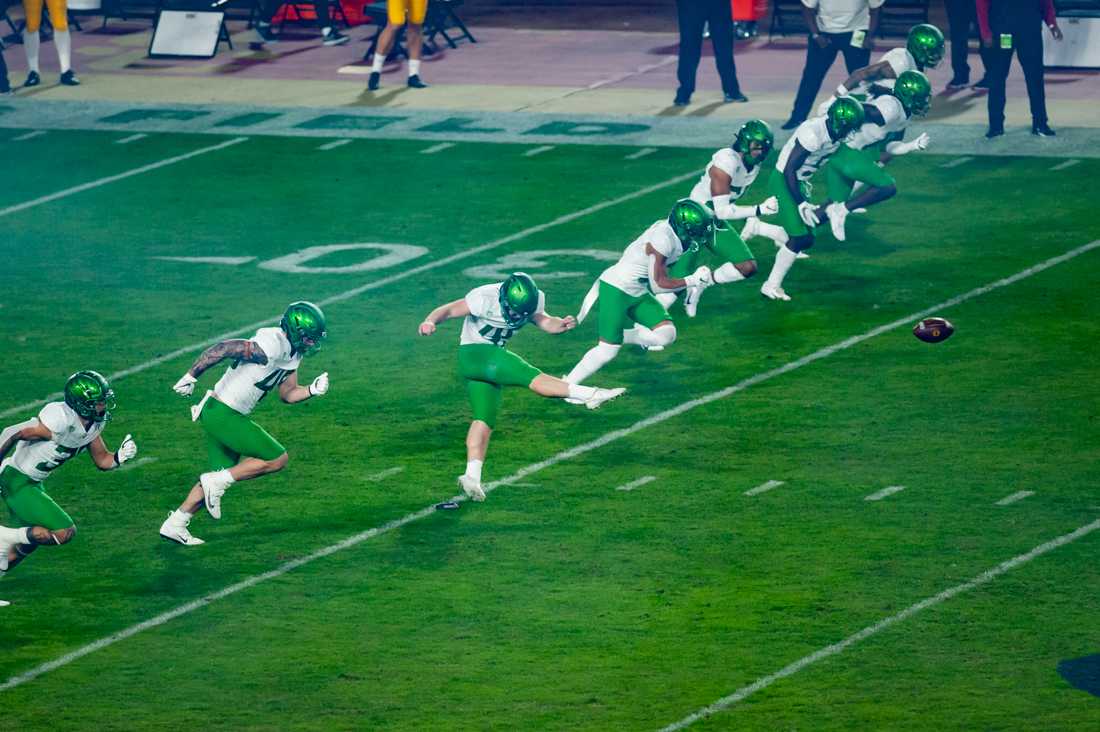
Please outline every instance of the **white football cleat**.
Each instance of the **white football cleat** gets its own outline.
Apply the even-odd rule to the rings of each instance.
[[[0,601],[0,607],[5,607],[10,605],[11,603],[7,601],[1,600]]]
[[[684,309],[689,318],[696,317],[699,302],[704,288],[698,287],[689,287],[686,291],[684,302]]]
[[[828,218],[833,235],[839,241],[846,241],[845,220],[849,212],[846,206],[842,203],[833,203],[826,207],[825,212]]]
[[[474,501],[481,502],[486,499],[486,495],[479,481],[464,474],[458,477],[457,482],[465,494]]]
[[[622,395],[627,390],[624,388],[606,389],[600,388],[596,388],[592,397],[584,402],[585,406],[591,410],[598,409],[601,405]]]
[[[185,546],[196,546],[206,543],[202,540],[190,534],[188,527],[189,521],[181,524],[172,520],[173,512],[169,512],[169,517],[162,524],[159,531],[160,536],[164,539],[178,543]]]
[[[225,492],[227,487],[224,481],[217,473],[209,472],[200,475],[200,482],[203,492],[205,505],[210,516],[215,519],[221,519],[221,508],[220,501]]]
[[[765,297],[772,300],[790,301],[791,297],[784,291],[782,287],[770,284],[765,282],[761,288],[760,292]]]

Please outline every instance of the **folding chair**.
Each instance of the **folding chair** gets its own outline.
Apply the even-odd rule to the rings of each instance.
[[[308,8],[316,13],[315,7],[312,3],[306,2],[291,2],[285,4],[285,10],[279,28],[280,34],[287,22],[298,23],[303,23],[310,22],[302,15],[302,8]],[[345,29],[351,26],[339,0],[333,0],[330,5],[330,13],[334,23],[337,27],[342,22]]]
[[[463,0],[432,0],[429,5],[428,14],[425,23],[425,40],[437,46],[434,39],[440,34],[452,49],[458,48],[454,40],[447,34],[447,29],[458,29],[459,33],[457,40],[466,39],[473,43],[477,42],[455,11],[455,8],[463,4]]]

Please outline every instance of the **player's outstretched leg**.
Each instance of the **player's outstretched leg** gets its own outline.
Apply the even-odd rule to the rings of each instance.
[[[554,398],[561,398],[573,404],[583,404],[589,409],[597,409],[603,404],[625,393],[626,388],[619,388],[609,389],[573,384],[546,374],[541,374],[530,382],[529,388],[535,393],[545,397]]]
[[[64,528],[51,530],[43,526],[28,526],[14,529],[0,526],[0,574],[12,569],[24,560],[40,546],[52,546],[65,544],[72,540],[76,532],[75,524]]]

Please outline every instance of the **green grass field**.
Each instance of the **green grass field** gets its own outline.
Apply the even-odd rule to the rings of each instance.
[[[1100,511],[1100,382],[1098,375],[1100,249],[943,310],[959,332],[940,346],[920,343],[902,326],[573,456],[563,452],[1100,239],[1089,191],[1100,170],[1096,159],[1051,175],[1051,159],[982,157],[950,170],[933,154],[895,163],[901,196],[851,223],[845,245],[822,234],[810,260],[797,262],[786,283],[791,304],[761,300],[758,280],[708,290],[695,320],[674,309],[681,339],[661,354],[628,349],[592,382],[631,390],[596,413],[510,390],[486,464],[486,481],[500,480],[557,455],[553,463],[455,512],[434,512],[150,628],[0,693],[1,728],[312,730],[411,729],[658,729],[920,601],[1096,520]],[[432,307],[493,279],[471,267],[526,268],[546,291],[550,313],[571,314],[605,263],[589,256],[543,255],[544,266],[505,256],[560,249],[620,251],[691,188],[687,179],[637,196],[631,193],[703,169],[707,151],[669,148],[633,161],[620,146],[561,146],[531,159],[520,145],[463,143],[440,154],[423,155],[424,141],[360,141],[327,153],[311,138],[258,138],[6,215],[15,204],[221,142],[225,138],[165,134],[117,147],[118,133],[56,132],[11,146],[2,132],[11,184],[0,188],[0,310],[10,348],[0,390],[4,426],[25,418],[79,367],[114,374],[192,345],[191,351],[113,380],[120,406],[104,437],[112,448],[130,431],[146,463],[102,475],[83,457],[57,471],[46,487],[79,525],[73,544],[41,550],[0,582],[0,683],[131,626],[451,497],[463,466],[468,407],[455,365],[459,323],[420,339],[415,328]],[[1096,724],[1100,700],[1062,680],[1058,663],[1100,652],[1100,533],[1095,531],[776,682],[696,725],[695,729],[1086,729]],[[292,407],[267,399],[253,416],[289,448],[286,471],[230,489],[220,523],[200,515],[190,528],[208,543],[191,550],[159,540],[156,529],[205,467],[202,434],[171,387],[209,339],[276,316],[291,299],[327,300],[374,282],[370,289],[326,305],[331,339],[302,366],[302,381],[329,370],[333,384],[328,396]],[[428,250],[396,266],[356,272],[289,272],[258,266],[310,247],[353,243],[404,244]],[[511,347],[551,374],[565,373],[596,339],[594,319],[568,335],[522,331]],[[349,268],[376,255],[350,249],[305,262],[302,267]],[[165,261],[155,257],[255,257],[238,265]],[[759,238],[752,243],[765,277],[775,250]],[[557,222],[489,249],[474,249],[548,222]],[[864,497],[892,484],[906,489],[876,502]],[[626,199],[585,215],[558,219],[619,196]],[[657,479],[628,493],[614,489],[646,475]],[[1035,495],[1003,507],[995,502],[1021,489]],[[772,479],[785,485],[750,497],[744,492]]]

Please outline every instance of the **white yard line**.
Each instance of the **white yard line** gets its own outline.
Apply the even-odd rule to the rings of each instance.
[[[320,145],[317,149],[320,151],[329,151],[351,143],[352,139],[339,139]]]
[[[1076,165],[1082,161],[1079,159],[1070,159],[1065,161],[1050,168],[1051,171],[1058,171],[1063,170]]]
[[[975,159],[973,156],[963,156],[942,164],[940,167],[943,168],[948,169],[957,167],[967,163]]]
[[[451,142],[443,142],[424,149],[420,151],[423,154],[434,154],[448,149],[455,146],[455,143]]]
[[[747,378],[733,385],[689,401],[639,421],[628,427],[612,431],[596,439],[563,451],[544,460],[524,467],[508,477],[485,485],[486,494],[501,486],[519,482],[532,474],[582,455],[715,401],[723,399],[750,387],[803,367],[893,330],[910,326],[912,322],[1027,278],[1100,247],[1100,239],[1039,263],[1017,273],[967,292],[831,345],[783,365]],[[0,686],[0,692],[19,686],[42,675],[139,633],[160,626],[174,619],[263,582],[283,575],[297,568],[436,513],[435,501],[429,506],[382,525],[357,534],[298,559],[283,564],[265,573],[254,576],[103,638],[28,671],[11,677]],[[448,499],[459,503],[467,499],[463,493]],[[1099,519],[1089,529],[1100,527]]]
[[[442,267],[545,231],[607,208],[641,197],[698,176],[698,172],[690,172],[666,180],[558,217],[548,222],[529,227],[481,245],[463,249],[457,253],[359,286],[318,301],[322,307],[355,297],[365,292],[380,288],[436,268]],[[249,334],[259,328],[277,322],[281,314],[274,314],[269,318],[245,325],[203,341],[190,344],[160,356],[108,375],[108,379],[112,381],[144,371],[227,339]],[[43,398],[8,408],[0,412],[0,419],[25,411],[61,397],[61,393],[55,392]]]
[[[1024,499],[1035,494],[1035,491],[1022,490],[1011,494],[997,501],[995,505],[1002,506],[1008,505]]]
[[[208,153],[217,151],[247,141],[247,137],[237,137],[218,144],[202,148],[126,171],[118,174],[94,180],[28,201],[0,209],[0,218],[5,216],[92,189],[193,158]]]
[[[660,732],[673,732],[684,729],[698,721],[728,708],[781,679],[788,677],[821,660],[843,652],[852,646],[922,611],[988,583],[994,579],[1046,553],[1083,537],[1100,528],[1100,519],[1038,546],[1027,552],[1004,562],[964,583],[956,585],[910,606],[863,629],[839,642],[825,647],[790,664],[776,672],[762,678],[664,728]]]
[[[397,466],[390,468],[368,476],[364,479],[374,482],[378,482],[386,478],[400,473],[404,471],[404,466]]]
[[[526,157],[533,157],[552,150],[557,146],[551,145],[547,145],[545,146],[541,146],[527,150],[522,154]]]
[[[768,480],[768,481],[744,492],[744,496],[754,496],[771,490],[785,484],[785,481],[775,480]]]
[[[157,457],[141,457],[125,463],[118,469],[122,470],[131,470],[157,461]]]
[[[879,501],[889,496],[902,491],[906,489],[904,486],[897,485],[893,486],[889,486],[869,495],[864,498],[865,501]]]
[[[657,480],[656,476],[644,476],[626,484],[618,486],[615,490],[618,491],[631,491],[642,486]]]
[[[144,139],[149,136],[145,133],[138,133],[125,137],[115,141],[113,144],[124,145]]]
[[[43,130],[35,130],[13,138],[12,137],[11,141],[24,141],[36,138],[47,134],[47,132]]]
[[[649,147],[640,149],[635,152],[625,156],[625,159],[630,160],[636,160],[656,152],[658,148]]]

